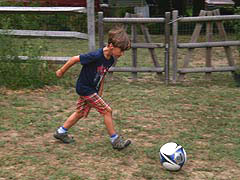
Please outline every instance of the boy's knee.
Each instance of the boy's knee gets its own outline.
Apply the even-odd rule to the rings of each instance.
[[[112,114],[112,108],[111,107],[107,107],[103,113],[103,115],[110,114]]]
[[[112,109],[113,108],[109,107],[105,110],[107,110],[107,112],[112,113]]]

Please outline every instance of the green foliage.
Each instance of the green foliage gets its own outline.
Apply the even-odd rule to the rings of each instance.
[[[36,30],[63,30],[87,32],[87,28],[86,15],[81,15],[73,14],[69,15],[63,14],[54,14],[49,15],[43,14],[39,15],[35,14],[0,14],[0,29],[5,29],[5,34],[0,35],[0,86],[4,86],[12,89],[23,88],[38,88],[43,86],[52,84],[56,84],[55,69],[53,71],[53,65],[47,62],[39,61],[36,57],[42,56],[47,50],[47,45],[46,40],[42,39],[32,39],[11,37],[7,35],[11,29]],[[16,3],[0,2],[0,6],[25,6],[21,3]],[[19,59],[19,56],[26,56],[30,58],[26,60]],[[38,3],[34,3],[30,6],[38,6]]]
[[[45,45],[43,40],[33,43],[28,39],[24,39],[12,37],[2,34],[0,37],[0,86],[4,86],[12,89],[21,88],[37,88],[41,87],[45,85],[52,84],[55,82],[55,75],[51,69],[47,62],[38,61],[37,57],[41,56],[46,49],[46,45]],[[27,60],[23,60],[18,57],[23,56],[30,58]]]
[[[2,29],[5,25],[7,21],[8,23],[8,28],[11,29],[38,30],[42,30],[64,31],[78,31],[86,33],[87,31],[87,15],[85,14],[66,14],[60,13],[62,14],[0,14],[0,29]],[[23,6],[25,5],[21,3],[5,2],[0,2],[0,6]],[[28,6],[38,7],[39,5],[40,4],[34,1]]]

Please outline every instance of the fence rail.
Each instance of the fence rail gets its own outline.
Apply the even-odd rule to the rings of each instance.
[[[108,70],[111,72],[160,72],[158,73],[164,72],[164,68],[148,67],[112,67]]]
[[[85,7],[0,7],[0,12],[3,13],[36,13],[69,13],[85,13],[87,12]]]
[[[216,16],[211,16],[195,17],[183,17],[177,18],[177,21],[180,22],[200,22],[215,21],[219,21],[234,20],[240,20],[240,16],[238,15],[220,15]]]
[[[8,29],[4,30],[0,29],[0,34],[12,35],[17,36],[22,36],[39,37],[50,37],[67,38],[74,38],[83,39],[87,40],[88,39],[88,35],[84,33],[71,31],[48,31],[30,30],[16,30]]]
[[[230,66],[226,67],[206,67],[190,68],[180,68],[178,69],[178,73],[202,73],[217,72],[224,72],[235,71],[237,68],[234,66]]]
[[[103,22],[106,23],[163,23],[165,22],[165,18],[103,18]]]
[[[39,56],[41,57],[37,57],[37,59],[45,61],[50,61],[58,64],[62,64],[66,62],[67,60],[71,58],[72,57],[64,57],[48,56]],[[19,60],[26,61],[24,60],[28,60],[31,59],[27,56],[18,56]]]
[[[217,42],[210,42],[194,43],[178,43],[177,47],[180,48],[202,48],[217,47],[221,47],[236,46],[240,46],[240,41],[221,41]]]

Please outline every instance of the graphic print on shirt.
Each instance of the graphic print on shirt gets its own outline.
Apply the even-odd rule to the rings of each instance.
[[[96,87],[97,90],[99,90],[100,83],[102,80],[104,76],[104,75],[108,70],[108,68],[107,68],[102,65],[97,67],[97,71],[96,75],[94,79],[94,84],[97,84]]]

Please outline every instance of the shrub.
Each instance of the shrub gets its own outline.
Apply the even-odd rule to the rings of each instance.
[[[48,62],[38,60],[38,57],[41,56],[46,49],[46,47],[43,40],[37,43],[33,43],[33,42],[26,39],[13,37],[2,34],[0,37],[0,86],[4,86],[8,88],[14,89],[23,88],[37,88],[42,87],[45,85],[55,84],[56,82],[55,73],[49,67]],[[26,56],[29,58],[26,60],[20,59],[19,56]]]

